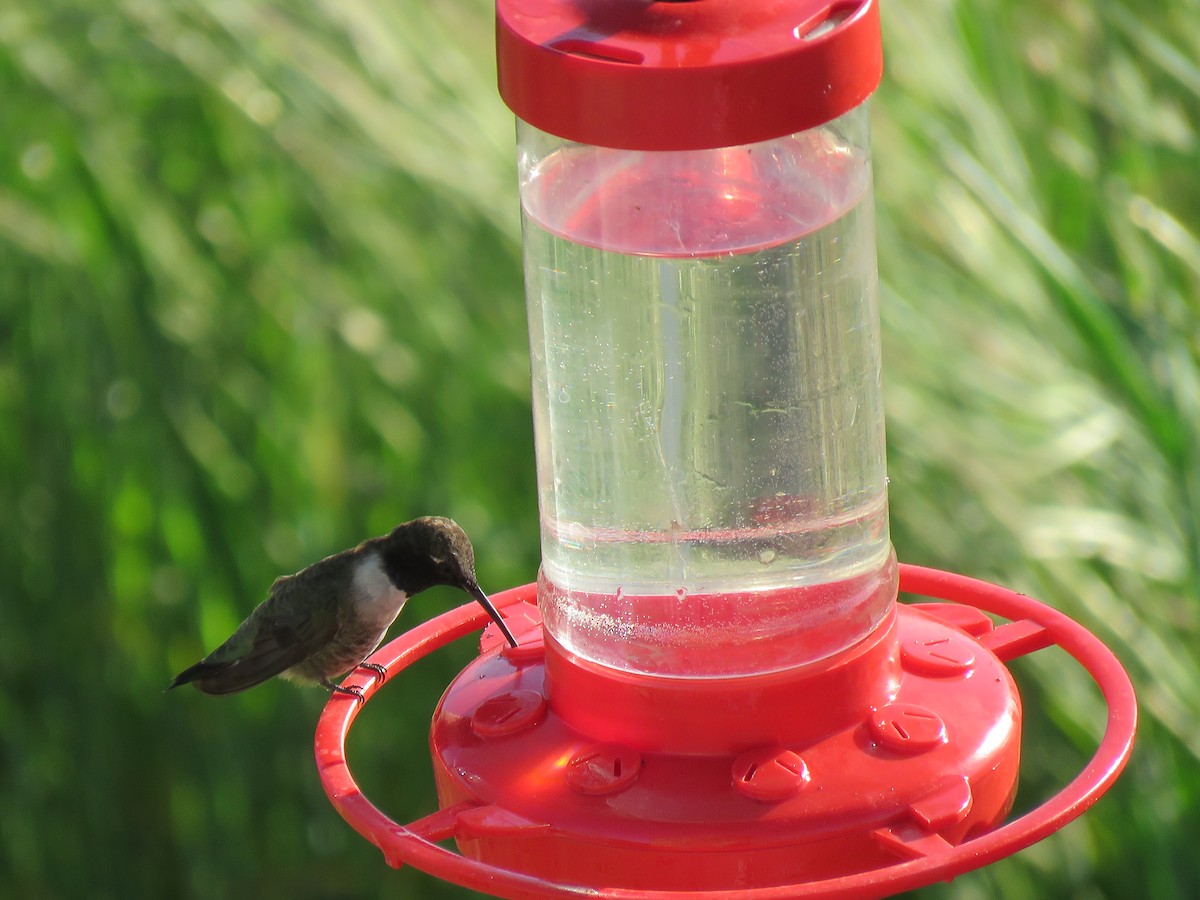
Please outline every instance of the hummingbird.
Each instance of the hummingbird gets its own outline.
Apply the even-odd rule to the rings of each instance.
[[[332,693],[346,693],[361,698],[360,691],[333,683],[332,678],[364,666],[384,675],[383,668],[362,663],[376,649],[410,597],[436,584],[461,588],[480,603],[514,648],[518,643],[476,580],[472,545],[462,528],[448,517],[423,517],[399,525],[388,534],[364,541],[356,547],[334,554],[292,575],[277,578],[266,597],[224,643],[200,661],[177,675],[167,690],[189,683],[209,695],[238,693],[278,675],[295,681],[318,684]]]

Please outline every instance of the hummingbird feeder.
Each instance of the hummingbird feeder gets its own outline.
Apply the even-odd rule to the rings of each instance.
[[[867,102],[883,71],[877,0],[498,0],[499,92],[516,115],[542,546],[539,581],[494,597],[521,644],[509,648],[493,625],[484,631],[480,654],[448,688],[435,712],[430,741],[440,809],[406,826],[393,822],[358,790],[345,759],[344,738],[360,707],[352,698],[333,697],[318,726],[316,751],[322,782],[338,811],[395,865],[411,864],[450,881],[500,897],[708,898],[879,897],[949,878],[1027,847],[1082,813],[1115,781],[1131,749],[1137,707],[1128,677],[1110,652],[1079,624],[1028,597],[957,575],[898,564],[889,542],[876,266]],[[1008,660],[1056,644],[1097,680],[1110,709],[1106,733],[1086,769],[1049,802],[1007,823],[1018,780],[1022,710]],[[370,658],[392,673],[482,624],[474,604],[420,625]],[[362,672],[353,677],[368,700],[382,682]]]

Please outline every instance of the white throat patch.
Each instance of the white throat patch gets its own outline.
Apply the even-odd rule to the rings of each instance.
[[[381,631],[389,627],[399,614],[408,597],[405,593],[396,589],[388,578],[382,566],[382,559],[377,551],[372,551],[360,560],[355,570],[353,584],[353,596],[360,615],[364,620],[378,626]]]

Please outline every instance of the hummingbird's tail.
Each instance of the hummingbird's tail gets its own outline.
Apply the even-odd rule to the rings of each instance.
[[[166,689],[168,691],[185,684],[191,684],[199,691],[213,695],[221,695],[237,693],[261,683],[278,673],[274,671],[267,673],[249,671],[245,668],[226,663],[213,663],[202,660],[177,675]]]
[[[204,663],[197,663],[175,676],[171,682],[165,690],[167,691],[172,690],[185,684],[194,682],[197,678],[201,677],[199,671]]]

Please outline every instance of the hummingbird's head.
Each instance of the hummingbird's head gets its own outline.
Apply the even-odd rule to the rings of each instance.
[[[429,587],[443,585],[462,589],[480,603],[514,647],[517,643],[501,617],[477,582],[473,548],[465,532],[455,521],[444,517],[424,517],[399,525],[385,538],[384,567],[395,586],[410,596]]]
[[[432,586],[443,585],[454,587],[473,593],[478,587],[475,574],[473,549],[465,532],[452,519],[441,517],[423,517],[397,526],[385,539],[385,567],[396,586],[411,595]]]
[[[410,522],[418,542],[422,544],[430,564],[431,574],[435,579],[434,583],[458,588],[471,592],[478,589],[473,548],[467,535],[457,523],[446,517],[426,517]]]

